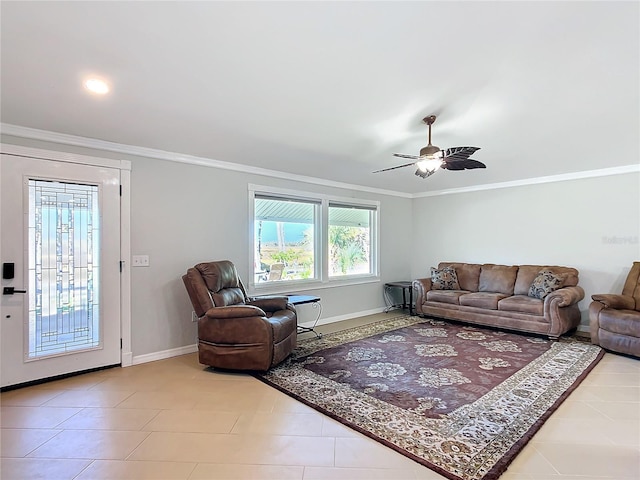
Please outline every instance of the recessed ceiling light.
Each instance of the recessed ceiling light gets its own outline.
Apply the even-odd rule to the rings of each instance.
[[[106,82],[100,79],[95,78],[92,78],[85,80],[84,85],[87,90],[91,92],[96,94],[103,95],[109,92],[109,87]]]

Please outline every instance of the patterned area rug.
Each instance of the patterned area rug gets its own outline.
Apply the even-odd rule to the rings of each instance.
[[[297,349],[284,363],[257,378],[339,421],[451,479],[478,480],[496,479],[551,414],[596,364],[604,353],[599,347],[571,339],[552,342],[545,339],[403,315],[393,319],[300,341]]]

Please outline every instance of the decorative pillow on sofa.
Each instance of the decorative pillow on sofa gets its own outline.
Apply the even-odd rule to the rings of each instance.
[[[449,266],[450,267],[444,267],[439,270],[431,266],[431,272],[432,290],[459,290],[460,288],[457,276],[454,268]]]
[[[562,287],[567,275],[558,275],[549,270],[541,270],[533,281],[529,289],[528,296],[536,298],[543,299],[550,293]]]

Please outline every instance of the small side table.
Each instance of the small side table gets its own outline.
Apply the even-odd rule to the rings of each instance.
[[[294,306],[306,304],[311,304],[313,308],[317,309],[317,314],[316,318],[311,327],[307,327],[298,325],[297,328],[297,333],[300,334],[300,333],[313,332],[317,338],[321,338],[322,334],[315,331],[317,325],[321,315],[322,311],[321,298],[316,296],[306,295],[287,295],[289,303],[293,304]]]
[[[394,308],[402,307],[404,309],[408,309],[410,315],[413,315],[413,306],[412,283],[411,281],[397,281],[395,282],[389,282],[384,284],[384,292],[385,302],[388,306],[384,310],[385,313]],[[402,292],[403,300],[402,304],[394,304],[391,294],[391,290],[394,288],[401,288]],[[409,301],[407,304],[407,290],[409,295]]]

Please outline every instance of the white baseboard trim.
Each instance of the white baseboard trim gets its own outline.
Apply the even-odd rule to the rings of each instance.
[[[185,346],[166,350],[152,353],[135,356],[132,359],[131,365],[136,365],[150,362],[174,357],[191,353],[197,352],[197,344],[194,344]]]
[[[123,352],[121,356],[121,366],[123,367],[127,367],[132,365],[133,359],[133,353],[131,352]]]
[[[590,333],[590,329],[588,325],[580,325],[577,327],[577,331],[581,332]]]
[[[380,307],[374,309],[357,312],[353,312],[348,314],[342,315],[326,318],[320,318],[316,326],[334,323],[359,317],[381,313],[385,310],[386,307]],[[304,322],[299,324],[300,326],[307,327],[312,327],[314,322]]]

